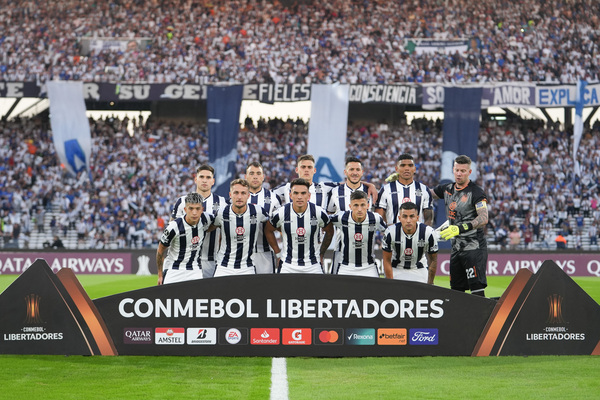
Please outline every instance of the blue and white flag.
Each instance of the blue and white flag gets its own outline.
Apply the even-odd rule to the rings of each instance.
[[[314,182],[332,181],[337,182],[343,181],[343,172],[345,168],[346,142],[349,99],[349,85],[322,85],[312,84],[311,89],[311,116],[309,122],[307,153],[314,155],[317,171],[313,178]]]
[[[86,114],[86,108],[84,98],[83,85],[82,81],[49,81],[47,85],[50,104],[50,119],[54,143],[57,154],[61,162],[73,176],[84,170],[90,173],[91,136],[89,124]]]
[[[243,89],[242,85],[237,86],[221,87],[209,86],[207,94],[207,111],[209,142],[209,163],[215,170],[215,185],[212,191],[229,199],[229,184],[236,175],[237,145],[239,129],[239,118]]]
[[[585,89],[587,85],[587,81],[578,80],[577,85],[577,94],[575,104],[575,115],[573,131],[573,153],[574,169],[575,175],[580,175],[580,165],[577,156],[579,145],[582,137],[583,131],[583,117],[584,99]]]
[[[444,98],[443,147],[441,171],[441,183],[454,181],[453,168],[453,162],[456,157],[460,155],[466,155],[472,159],[472,173],[469,179],[477,180],[477,150],[479,134],[481,107],[481,102],[483,91],[482,87],[476,88],[466,88],[446,87]]]

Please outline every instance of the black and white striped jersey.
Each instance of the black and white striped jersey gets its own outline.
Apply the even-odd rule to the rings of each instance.
[[[256,205],[248,204],[246,210],[243,214],[237,214],[232,210],[231,205],[228,205],[218,211],[215,217],[214,225],[221,227],[221,240],[220,247],[217,257],[217,265],[232,268],[242,268],[254,266],[251,260],[251,256],[256,248],[256,243],[259,236],[259,229],[268,220],[268,216],[264,210]]]
[[[312,203],[308,203],[307,209],[301,214],[297,214],[292,207],[292,203],[288,203],[276,210],[271,217],[271,224],[277,229],[281,230],[283,244],[281,260],[286,263],[300,266],[311,265],[320,263],[320,250],[319,239],[320,229],[330,222],[328,215],[323,208],[319,207]]]
[[[280,204],[275,194],[271,191],[263,187],[257,194],[251,193],[247,203],[254,204],[265,210],[268,216],[272,215],[273,211],[280,207]],[[256,252],[269,252],[271,249],[264,234],[263,225],[259,225],[259,234],[257,242]]]
[[[342,255],[341,264],[354,267],[362,267],[375,264],[374,248],[375,232],[379,231],[383,233],[386,229],[386,225],[380,215],[370,211],[368,211],[364,221],[360,222],[356,222],[352,217],[352,211],[340,212],[331,217],[331,223],[338,229],[340,240],[340,249],[335,248]]]
[[[340,184],[333,182],[318,182],[310,184],[309,190],[311,197],[309,201],[310,202],[324,209],[327,208],[328,195],[331,190]],[[289,182],[276,188],[273,191],[277,197],[281,205],[291,203],[290,196],[290,184]]]
[[[188,270],[201,269],[201,264],[200,255],[202,246],[206,231],[213,222],[213,216],[205,212],[201,216],[199,223],[193,226],[186,222],[184,217],[180,217],[170,222],[165,229],[160,239],[160,243],[168,248],[167,255],[164,260],[163,269]]]
[[[396,268],[413,269],[427,267],[427,261],[426,254],[433,254],[438,252],[438,246],[437,241],[434,235],[434,229],[422,223],[418,223],[414,234],[409,236],[403,231],[401,223],[398,223],[388,226],[384,234],[383,245],[383,251],[392,252],[392,267]]]
[[[390,225],[398,222],[398,217],[400,206],[406,202],[412,202],[417,205],[419,214],[419,222],[424,222],[423,210],[433,208],[432,198],[427,186],[415,180],[410,184],[406,186],[397,181],[385,184],[378,193],[378,198],[375,204],[375,208],[380,208],[385,210],[387,224]]]
[[[202,247],[202,260],[209,261],[215,261],[218,250],[220,235],[220,229],[213,230],[207,234]],[[222,196],[212,193],[209,197],[207,197],[203,203],[204,212],[208,213],[214,216],[219,209],[227,205],[226,199]],[[185,214],[184,208],[185,206],[185,196],[181,196],[176,202],[173,207],[171,218],[175,219]]]

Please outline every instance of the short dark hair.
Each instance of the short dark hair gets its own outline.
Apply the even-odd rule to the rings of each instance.
[[[191,192],[185,196],[185,203],[186,205],[191,204],[203,204],[204,200],[203,196],[196,192]]]
[[[416,210],[417,214],[419,214],[419,211],[417,205],[413,202],[405,202],[400,206],[400,210]]]
[[[230,189],[235,185],[241,185],[249,189],[249,185],[250,186],[247,180],[243,179],[235,179],[231,181],[230,185]]]
[[[471,165],[472,161],[469,156],[464,155],[460,155],[455,158],[454,162],[458,164],[466,164]]]
[[[290,190],[291,190],[293,186],[299,185],[306,186],[308,190],[310,187],[310,183],[306,180],[302,178],[297,178],[293,180],[292,180],[290,184]]]
[[[354,162],[360,163],[362,167],[362,161],[358,158],[354,156],[348,156],[345,160],[345,165],[346,167],[349,163]]]
[[[264,169],[261,163],[257,161],[252,161],[254,162],[250,162],[246,167],[246,172],[250,166],[251,167],[259,168],[264,171]]]
[[[361,190],[357,190],[353,192],[352,192],[350,196],[350,201],[355,200],[361,200],[363,199],[368,200],[368,194]]]
[[[208,171],[212,173],[212,174],[214,178],[215,173],[215,169],[211,166],[207,164],[202,164],[204,165],[201,165],[197,168],[196,173],[197,174],[202,171]]]
[[[306,154],[299,157],[298,157],[297,161],[297,165],[302,161],[307,161],[305,160],[312,161],[314,164],[315,162],[315,160],[313,156],[314,155]]]
[[[398,163],[403,160],[410,160],[414,162],[414,159],[412,155],[407,153],[402,153],[397,159],[396,163]]]

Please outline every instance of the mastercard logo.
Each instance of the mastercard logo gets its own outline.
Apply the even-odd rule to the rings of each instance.
[[[336,328],[338,329],[315,329],[315,337],[314,344],[343,344],[343,329]]]

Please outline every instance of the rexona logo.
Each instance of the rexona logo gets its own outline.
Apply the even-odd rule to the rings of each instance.
[[[314,343],[324,345],[340,345],[344,343],[344,332],[342,328],[326,329],[318,328],[314,330]]]
[[[155,328],[155,344],[160,345],[183,345],[185,342],[185,328]]]
[[[407,345],[407,329],[402,328],[396,329],[386,328],[382,328],[377,330],[377,345]]]
[[[255,345],[277,345],[280,343],[279,328],[252,328],[250,335],[250,344]]]
[[[153,336],[151,328],[124,328],[123,335],[123,344],[153,344]]]
[[[282,331],[282,345],[312,345],[312,332],[310,328],[296,328],[298,329],[290,328],[284,328]]]
[[[219,341],[218,339],[219,344],[229,344],[234,345],[241,344],[243,345],[248,344],[248,332],[247,328],[219,328]]]
[[[217,342],[217,333],[216,328],[187,328],[187,345],[215,345]]]
[[[439,337],[437,328],[425,328],[421,329],[410,329],[409,334],[409,341],[410,345],[437,345]]]
[[[346,338],[345,342],[349,345],[375,345],[376,341],[375,334],[375,329],[371,328],[362,328],[354,329],[350,328],[346,329],[345,338]]]

